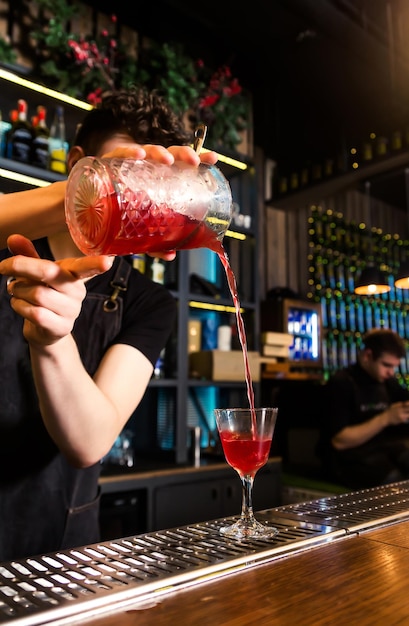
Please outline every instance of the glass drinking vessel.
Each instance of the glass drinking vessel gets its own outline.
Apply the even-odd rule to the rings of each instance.
[[[67,224],[74,242],[83,253],[92,255],[105,254],[125,255],[139,253],[153,253],[174,250],[206,247],[219,252],[222,239],[232,219],[232,193],[228,181],[216,166],[202,163],[197,167],[181,162],[168,165],[148,160],[84,157],[75,164],[68,179],[65,201],[65,212]]]
[[[237,472],[241,478],[243,491],[241,516],[238,521],[229,526],[221,527],[220,532],[224,535],[238,540],[249,539],[268,539],[274,537],[278,532],[276,528],[260,522],[254,516],[252,502],[253,481],[258,470],[265,465],[268,459],[277,416],[278,408],[232,408],[228,409],[215,409],[216,422],[226,460]]]

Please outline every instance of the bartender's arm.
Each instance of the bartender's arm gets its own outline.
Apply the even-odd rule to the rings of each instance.
[[[335,435],[331,441],[334,448],[338,450],[342,450],[352,448],[364,444],[378,434],[388,426],[398,425],[409,421],[409,401],[401,401],[391,404],[389,408],[368,420],[360,424],[346,426]]]
[[[58,181],[47,186],[28,190],[0,195],[0,249],[5,249],[7,245],[7,237],[14,233],[18,233],[32,240],[38,239],[66,231],[66,224],[64,206],[66,187],[66,181]],[[170,165],[175,160],[182,160],[192,165],[198,165],[199,161],[214,165],[217,161],[218,155],[212,151],[201,153],[199,157],[192,149],[186,146],[172,146],[168,149],[155,145],[148,144],[143,146],[135,144],[129,144],[121,146],[103,156],[108,157],[117,157],[141,159],[150,158]],[[84,154],[74,152],[79,149],[75,146],[69,156],[69,168]]]

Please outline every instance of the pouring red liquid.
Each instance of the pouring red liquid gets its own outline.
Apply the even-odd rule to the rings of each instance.
[[[119,255],[199,248],[208,248],[218,255],[224,268],[235,308],[238,333],[243,353],[246,384],[250,408],[254,408],[254,397],[244,324],[240,311],[240,304],[235,277],[221,241],[231,221],[232,198],[229,183],[217,167],[201,164],[198,168],[176,163],[168,166],[147,161],[136,161],[129,159],[100,159],[86,156],[75,165],[68,179],[65,207],[67,224],[74,242],[83,253],[89,255],[110,254]]]
[[[166,165],[146,160],[140,161],[129,159],[100,159],[92,157],[85,157],[77,162],[68,178],[65,203],[66,221],[74,242],[84,254],[113,254],[122,255],[206,247],[208,238],[221,240],[230,223],[232,208],[232,197],[229,183],[218,168],[202,163],[196,167],[177,162],[172,165]]]

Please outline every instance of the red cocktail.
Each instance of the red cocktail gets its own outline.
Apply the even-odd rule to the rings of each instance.
[[[271,438],[264,438],[252,437],[252,435],[243,434],[227,431],[221,431],[220,436],[226,460],[238,473],[243,475],[248,474],[255,474],[259,468],[263,466],[267,462],[271,445]]]
[[[267,462],[276,421],[278,408],[232,408],[230,409],[215,409],[216,421],[226,460],[237,472],[241,478],[243,490],[241,517],[232,525],[221,527],[220,532],[229,537],[240,540],[247,539],[265,539],[274,537],[278,532],[276,528],[259,522],[255,519],[252,506],[252,493],[254,477],[259,469]]]

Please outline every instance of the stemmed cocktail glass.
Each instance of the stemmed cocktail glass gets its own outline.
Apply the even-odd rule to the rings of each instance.
[[[215,409],[215,415],[218,429],[226,460],[237,472],[241,478],[243,490],[242,507],[241,515],[238,521],[229,526],[222,527],[220,531],[223,535],[240,540],[245,539],[266,539],[274,537],[278,532],[276,528],[259,522],[254,516],[252,504],[252,494],[254,477],[259,469],[266,464],[268,459],[277,416],[278,408],[231,408],[229,409]]]

